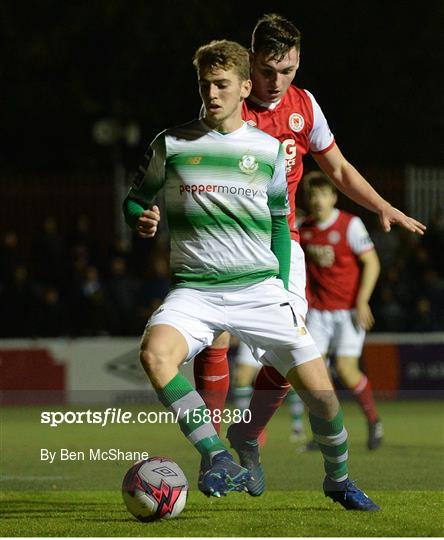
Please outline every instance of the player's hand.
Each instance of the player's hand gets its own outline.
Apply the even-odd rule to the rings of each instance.
[[[418,234],[423,235],[425,230],[426,230],[426,226],[420,222],[406,215],[399,210],[388,204],[379,213],[379,219],[383,229],[386,232],[390,232],[392,224],[397,224],[410,231]]]
[[[366,302],[356,303],[356,312],[355,319],[356,317],[356,322],[363,330],[367,331],[371,329],[375,321],[372,312],[368,303]]]
[[[158,226],[160,219],[160,210],[155,204],[151,209],[145,210],[139,218],[138,220],[136,229],[139,236],[143,238],[150,238],[154,237],[157,231]]]

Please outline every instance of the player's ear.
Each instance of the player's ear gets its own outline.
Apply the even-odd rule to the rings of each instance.
[[[250,79],[241,82],[241,98],[243,99],[247,98],[250,94],[252,87],[252,83]]]

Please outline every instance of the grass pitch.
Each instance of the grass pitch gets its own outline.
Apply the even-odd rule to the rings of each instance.
[[[6,536],[265,536],[444,536],[443,502],[444,468],[444,414],[442,402],[407,402],[381,403],[379,407],[386,433],[384,446],[373,453],[365,449],[366,427],[359,411],[353,403],[345,403],[346,425],[350,435],[350,476],[384,509],[377,513],[348,512],[324,497],[321,488],[323,476],[322,461],[319,452],[298,453],[296,447],[288,442],[289,416],[284,406],[273,419],[268,430],[268,441],[262,453],[267,479],[267,491],[262,497],[253,498],[245,494],[233,493],[222,499],[207,499],[195,489],[199,457],[175,425],[112,425],[102,428],[89,425],[68,425],[52,428],[40,424],[40,413],[45,407],[5,407],[2,412],[1,440],[2,450],[1,464],[0,533]],[[191,489],[187,505],[180,518],[153,523],[139,523],[127,513],[120,496],[120,484],[130,462],[56,461],[52,464],[40,461],[40,448],[56,450],[62,447],[77,450],[119,448],[125,450],[146,450],[151,454],[166,455],[178,462],[188,477]]]

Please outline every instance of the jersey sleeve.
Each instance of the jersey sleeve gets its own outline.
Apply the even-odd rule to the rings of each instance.
[[[280,143],[275,165],[274,172],[268,187],[267,193],[268,197],[268,206],[272,215],[287,215],[290,213],[290,209],[288,193],[288,187],[286,173],[285,157],[282,145]]]
[[[309,136],[310,153],[323,153],[329,150],[334,145],[334,137],[329,127],[326,119],[320,107],[312,94],[306,90],[305,91],[311,101],[313,109],[313,126]]]
[[[374,245],[364,224],[360,218],[355,215],[350,221],[349,225],[347,229],[347,241],[352,250],[354,254],[359,255],[374,248]]]
[[[153,140],[144,156],[143,162],[139,165],[128,194],[128,198],[146,206],[150,204],[154,197],[164,184],[165,179],[166,146],[165,137],[165,132],[162,132]]]

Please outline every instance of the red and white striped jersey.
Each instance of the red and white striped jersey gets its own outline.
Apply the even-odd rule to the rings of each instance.
[[[359,287],[361,271],[358,258],[359,255],[374,248],[373,243],[361,219],[348,213],[334,209],[333,213],[328,220],[318,223],[310,216],[303,222],[300,228],[300,241],[306,255],[307,277],[307,297],[310,308],[329,311],[354,308]]]
[[[276,104],[266,104],[258,102],[252,96],[244,101],[242,115],[246,122],[264,131],[281,141],[285,153],[289,196],[291,211],[288,217],[292,240],[299,240],[299,233],[295,225],[296,214],[295,201],[296,190],[303,173],[303,157],[308,153],[324,153],[331,149],[334,144],[334,139],[323,113],[312,94],[306,90],[291,85],[281,100]]]

